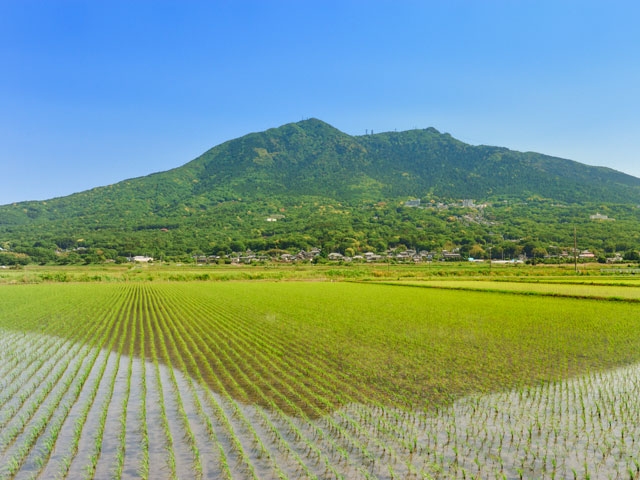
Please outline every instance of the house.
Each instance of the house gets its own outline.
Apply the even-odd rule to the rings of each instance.
[[[449,261],[461,260],[461,256],[459,252],[452,252],[445,250],[443,250],[441,256],[442,260]]]
[[[620,263],[624,261],[624,260],[623,256],[619,253],[615,253],[613,257],[607,258],[606,257],[606,262],[607,264],[616,263]]]
[[[395,257],[397,260],[404,261],[411,259],[413,259],[417,254],[415,250],[406,250],[395,254]]]
[[[146,263],[153,262],[153,258],[152,257],[144,256],[132,256],[134,257],[129,257],[128,260],[133,262]]]
[[[597,213],[593,215],[590,215],[590,219],[592,220],[601,221],[612,221],[616,219],[610,218],[606,215],[602,215],[602,214]]]
[[[415,200],[410,200],[406,201],[404,205],[407,207],[419,207],[420,205],[420,199],[413,199]]]
[[[367,252],[365,253],[364,254],[364,258],[365,258],[367,262],[373,262],[378,261],[382,259],[382,256],[376,254],[372,252]]]
[[[320,250],[316,248],[315,248],[308,252],[302,250],[296,255],[296,259],[304,261],[311,260],[316,257],[320,254]]]

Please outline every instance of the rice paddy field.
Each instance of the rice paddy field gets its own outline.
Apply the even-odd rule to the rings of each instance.
[[[313,276],[302,282],[272,278],[220,281],[191,281],[144,274],[137,278],[127,276],[108,281],[69,281],[0,285],[0,478],[140,478],[317,479],[494,478],[640,478],[640,283],[604,277],[585,282],[577,278],[466,279],[350,282],[332,275]]]

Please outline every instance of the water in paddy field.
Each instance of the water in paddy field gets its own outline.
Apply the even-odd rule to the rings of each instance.
[[[215,392],[175,368],[105,351],[89,352],[53,337],[21,335],[0,331],[1,356],[0,379],[0,478],[141,478],[248,478],[368,478],[640,478],[640,364],[517,391],[466,397],[438,410],[410,412],[379,406],[352,404],[319,418],[287,415],[278,409],[239,403],[223,392]],[[36,362],[39,352],[51,352],[46,361]],[[46,383],[57,371],[60,380],[52,386]]]

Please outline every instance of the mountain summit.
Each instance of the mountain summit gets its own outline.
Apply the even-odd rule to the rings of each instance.
[[[184,167],[191,170],[202,183],[195,193],[216,189],[230,189],[241,195],[282,193],[313,195],[335,198],[341,201],[366,200],[373,201],[400,196],[423,196],[428,193],[442,197],[472,197],[485,199],[497,195],[529,196],[534,195],[570,202],[589,201],[626,201],[634,198],[640,200],[640,179],[606,168],[587,166],[576,162],[534,153],[522,153],[498,147],[468,145],[432,128],[358,136],[350,136],[317,119],[310,119],[235,139],[214,148]]]

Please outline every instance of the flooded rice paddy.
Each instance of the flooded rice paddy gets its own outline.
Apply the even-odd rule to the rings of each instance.
[[[108,350],[87,347],[53,336],[0,330],[0,478],[237,478],[351,478],[639,478],[640,466],[640,364],[508,392],[464,397],[447,406],[421,412],[353,402],[320,417],[295,415],[254,403],[246,403],[212,390],[207,384],[164,364]]]
[[[70,285],[66,284],[9,286],[0,290],[0,479],[144,478],[281,479],[533,478],[640,478],[640,338],[637,334],[638,303],[634,299],[610,301],[539,296],[342,283],[272,282]]]

